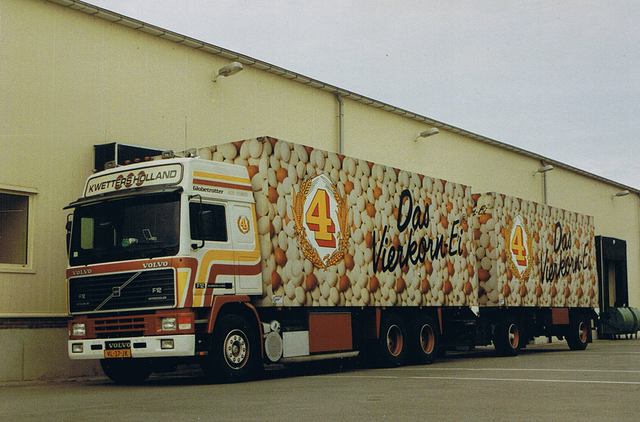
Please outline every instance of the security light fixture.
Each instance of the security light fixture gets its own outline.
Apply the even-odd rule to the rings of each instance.
[[[243,70],[243,65],[238,62],[232,62],[232,63],[219,69],[219,70],[214,72],[212,76],[212,82],[216,82],[218,77],[222,76],[223,77],[227,77],[235,74]]]
[[[612,195],[612,198],[625,196],[631,193],[630,192],[629,190],[622,190],[622,191],[615,193],[617,194]]]
[[[439,133],[439,130],[436,128],[431,128],[417,134],[414,140],[415,141],[416,141],[421,138],[424,138],[435,135]]]
[[[545,173],[554,169],[555,168],[551,165],[547,165],[540,168],[533,173],[534,177],[537,173]]]

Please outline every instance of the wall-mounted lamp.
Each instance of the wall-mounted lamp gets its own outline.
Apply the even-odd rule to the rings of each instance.
[[[619,192],[613,195],[612,194],[612,198],[625,196],[631,193],[630,192],[629,190],[623,190]]]
[[[551,165],[547,165],[545,166],[540,168],[533,173],[534,177],[537,173],[545,173],[554,169],[555,168]]]
[[[216,82],[218,77],[222,76],[223,77],[227,77],[236,74],[244,69],[242,64],[238,62],[233,62],[228,65],[221,68],[213,73],[211,78],[213,82]]]
[[[431,128],[417,134],[414,140],[415,141],[416,141],[421,138],[424,138],[435,135],[439,133],[439,130],[436,128]]]

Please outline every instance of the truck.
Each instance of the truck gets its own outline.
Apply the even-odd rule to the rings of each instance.
[[[465,350],[493,344],[500,355],[515,355],[537,336],[565,338],[570,349],[583,350],[591,340],[598,296],[593,217],[498,193],[472,192],[472,187],[267,136],[190,151],[179,156],[171,151],[97,171],[87,179],[82,197],[69,204],[67,290],[70,315],[68,349],[70,359],[99,359],[106,376],[118,383],[141,383],[155,371],[164,371],[185,363],[199,363],[208,378],[239,383],[257,376],[266,365],[355,357],[386,367],[430,363],[450,350]]]

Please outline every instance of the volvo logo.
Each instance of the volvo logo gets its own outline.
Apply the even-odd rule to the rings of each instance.
[[[156,268],[167,267],[169,266],[169,262],[167,261],[162,261],[160,262],[142,263],[143,268],[147,269],[148,268]]]
[[[121,293],[121,287],[119,286],[117,286],[112,288],[112,297],[120,297]]]

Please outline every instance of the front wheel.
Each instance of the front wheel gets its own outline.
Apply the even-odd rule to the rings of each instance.
[[[217,381],[230,382],[244,382],[257,374],[261,366],[260,355],[260,348],[257,335],[251,325],[242,317],[235,315],[224,315],[216,324],[212,337],[212,342],[208,358],[202,365],[203,370],[208,377]]]
[[[151,361],[149,359],[135,358],[127,358],[123,359],[102,359],[100,362],[102,369],[107,377],[116,383],[121,384],[137,384],[143,382],[151,375],[152,371]]]

